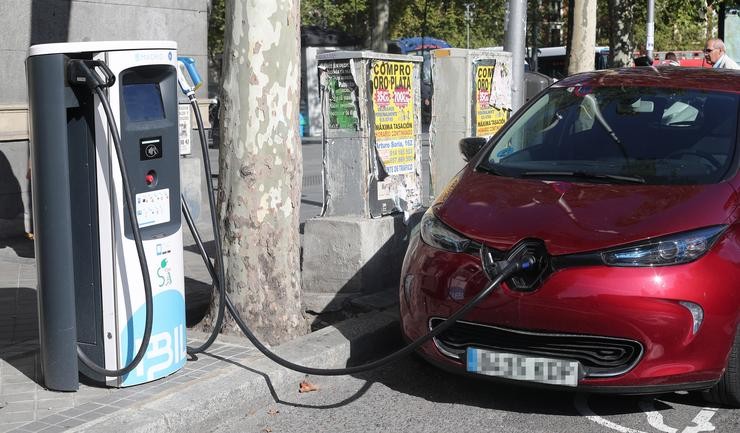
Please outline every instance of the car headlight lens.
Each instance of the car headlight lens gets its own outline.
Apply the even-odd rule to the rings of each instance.
[[[652,240],[643,244],[611,250],[601,254],[605,264],[612,266],[661,266],[687,263],[696,260],[707,252],[725,229],[726,225],[710,227]]]
[[[430,207],[423,216],[420,224],[421,228],[420,232],[422,240],[427,244],[433,247],[447,251],[454,252],[461,252],[465,251],[472,241],[456,233],[437,218],[433,211],[434,207]]]

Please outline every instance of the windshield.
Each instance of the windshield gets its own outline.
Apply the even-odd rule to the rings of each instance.
[[[737,144],[738,94],[683,89],[612,87],[571,87],[552,89],[532,105],[498,140],[480,166],[484,170],[504,176],[545,178],[576,177],[578,181],[609,182],[636,182],[650,184],[698,184],[715,183],[722,180],[732,165]]]

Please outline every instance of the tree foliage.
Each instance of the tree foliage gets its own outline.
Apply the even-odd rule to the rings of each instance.
[[[213,64],[220,64],[220,58],[224,48],[224,33],[226,24],[225,19],[225,0],[213,0],[209,15],[208,30],[208,53],[209,61]]]
[[[453,46],[465,47],[467,40],[467,23],[465,19],[465,3],[473,4],[473,19],[470,25],[470,47],[474,48],[503,45],[506,0],[395,0],[390,2],[389,26],[391,39],[424,35],[445,39]],[[717,23],[716,12],[725,0],[665,0],[655,3],[655,51],[701,49],[708,36],[716,34]],[[368,40],[375,19],[373,10],[374,0],[301,0],[301,24],[341,30],[355,36],[360,40]],[[550,41],[548,23],[561,18],[552,16],[552,1],[538,0],[528,0],[528,21],[527,44],[531,43],[532,23],[538,23],[538,46],[548,46]],[[213,0],[213,7],[209,22],[209,55],[212,60],[218,58],[223,51],[224,7],[225,0]],[[645,1],[627,0],[631,3],[634,16],[628,37],[633,48],[645,47],[646,39],[646,5]],[[609,45],[611,21],[607,1],[598,1],[596,45]],[[562,1],[564,23],[567,18],[567,1]],[[562,45],[569,37],[564,29],[561,40]]]

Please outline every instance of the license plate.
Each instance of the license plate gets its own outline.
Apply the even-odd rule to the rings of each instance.
[[[467,348],[467,371],[485,375],[500,377],[517,380],[573,387],[577,386],[581,373],[581,367],[579,362],[541,357],[534,357],[511,353],[497,352],[474,348]]]

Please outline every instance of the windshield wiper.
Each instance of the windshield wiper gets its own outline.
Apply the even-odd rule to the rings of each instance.
[[[498,176],[503,176],[502,172],[488,165],[484,164],[479,164],[476,168],[476,170],[482,171]]]
[[[609,180],[618,181],[624,183],[632,183],[643,184],[646,182],[643,178],[635,176],[625,176],[609,174],[593,173],[581,171],[529,171],[521,173],[521,177],[570,177],[582,179],[588,179]]]

